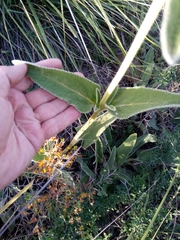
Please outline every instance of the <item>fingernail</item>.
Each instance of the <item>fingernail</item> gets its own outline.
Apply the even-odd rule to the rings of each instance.
[[[22,60],[17,60],[15,59],[11,61],[13,65],[15,65],[16,66],[27,62]]]

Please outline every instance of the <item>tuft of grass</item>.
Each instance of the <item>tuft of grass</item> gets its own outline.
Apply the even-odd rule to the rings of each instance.
[[[78,70],[85,63],[95,70],[95,65],[107,62],[114,64],[120,64],[134,37],[146,13],[150,3],[148,0],[144,1],[113,1],[107,0],[102,2],[98,0],[89,1],[85,0],[77,1],[68,0],[64,1],[52,1],[46,0],[41,2],[31,1],[10,1],[2,2],[1,15],[1,29],[0,34],[2,41],[1,64],[10,64],[10,60],[16,58],[33,62],[42,59],[52,57],[58,57],[63,61],[64,67],[68,70]],[[151,35],[147,39],[146,46],[150,45],[160,47],[156,38]],[[156,36],[158,23],[156,23],[152,30]]]

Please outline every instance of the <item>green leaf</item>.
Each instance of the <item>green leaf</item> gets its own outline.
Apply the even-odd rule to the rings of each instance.
[[[157,131],[161,129],[157,126],[157,119],[155,114],[154,114],[151,119],[147,122],[149,127],[155,129],[153,130],[157,130]]]
[[[167,0],[166,2],[163,19],[161,33],[161,40],[162,52],[164,57],[168,64],[172,64],[178,61],[180,57],[180,1],[178,0]]]
[[[42,154],[38,152],[37,152],[33,158],[33,160],[37,162],[37,161],[44,160],[46,156],[44,155],[46,154]]]
[[[95,143],[95,160],[96,164],[103,161],[103,146],[102,142],[100,138],[98,138]]]
[[[131,134],[117,149],[116,157],[116,161],[117,167],[121,166],[126,160],[131,152],[136,143],[137,138],[137,134],[135,133],[133,134]]]
[[[110,124],[114,122],[117,118],[111,114],[107,112],[106,112],[95,119],[93,123],[84,131],[81,137],[82,141],[83,139],[82,146],[82,147],[86,148],[98,139],[98,138]]]
[[[95,111],[99,110],[99,105],[101,98],[101,96],[100,89],[96,88],[96,103],[94,111],[95,109]]]
[[[118,178],[121,182],[130,184],[131,182],[131,177],[129,173],[127,172],[129,171],[124,170],[126,169],[120,168],[119,169],[116,173],[118,176]]]
[[[153,143],[156,142],[156,138],[155,135],[150,134],[147,134],[143,135],[137,138],[136,143],[131,152],[131,155],[137,151],[140,147],[149,142]]]
[[[152,163],[152,161],[155,161],[158,156],[161,156],[162,155],[161,150],[159,147],[153,147],[155,148],[145,149],[147,150],[142,150],[137,152],[137,158],[136,160],[138,161]],[[156,154],[156,158],[155,157]]]
[[[66,101],[70,104],[74,106],[81,112],[86,113],[91,111],[92,107],[97,104],[96,99],[96,95],[97,89],[101,89],[99,85],[85,78],[80,76],[63,70],[44,67],[38,66],[34,64],[25,62],[28,67],[27,77],[28,76],[36,83],[41,87],[56,96]]]
[[[155,89],[140,87],[136,87],[132,88],[120,88],[111,104],[115,106],[116,108],[116,112],[109,110],[110,113],[118,118],[122,119],[126,119],[136,114],[146,111],[154,109],[170,107],[180,107],[180,95],[178,94],[172,93],[165,91]]]
[[[117,150],[115,146],[114,146],[112,150],[106,165],[105,168],[105,170],[107,170],[109,175],[110,171],[114,170],[114,165],[116,158],[116,151],[117,153],[116,149]]]
[[[83,160],[79,158],[76,159],[76,160],[80,165],[82,170],[92,179],[96,178],[95,177],[95,174],[91,171],[85,162],[83,162]]]
[[[152,73],[154,66],[154,49],[152,48],[150,48],[146,55],[143,65],[143,72],[141,76],[142,83],[145,87],[147,85]]]
[[[105,109],[112,111],[116,111],[116,107],[112,106],[114,105],[109,105],[105,104]]]
[[[106,103],[106,105],[111,105],[111,103],[116,95],[118,90],[118,88],[117,86],[111,94]]]
[[[112,135],[110,127],[107,127],[104,132],[104,135],[106,143],[109,147],[109,148],[113,148],[114,144]]]

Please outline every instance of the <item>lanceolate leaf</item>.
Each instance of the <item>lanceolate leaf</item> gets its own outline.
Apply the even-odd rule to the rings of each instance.
[[[162,52],[164,57],[167,62],[167,63],[172,64],[176,62],[176,61],[180,59],[180,0],[167,0],[166,3],[163,19],[161,33],[161,38]]]
[[[137,134],[135,133],[131,135],[117,148],[116,157],[116,161],[117,167],[121,166],[127,159],[129,154],[130,154],[132,150],[136,143],[137,138]]]
[[[155,89],[140,87],[136,87],[132,88],[120,88],[117,93],[117,94],[111,103],[115,108],[116,106],[116,111],[113,111],[109,110],[110,113],[118,118],[122,119],[126,119],[136,114],[146,111],[154,109],[170,107],[180,107],[180,95],[178,94],[173,93]]]
[[[143,135],[137,138],[135,146],[134,145],[133,149],[130,154],[131,155],[137,151],[140,147],[147,143],[152,143],[156,142],[156,138],[155,135],[150,134],[147,134]]]
[[[146,55],[143,65],[143,71],[141,77],[141,81],[144,87],[145,86],[147,85],[150,78],[155,64],[154,61],[154,49],[152,48],[150,48]]]
[[[39,66],[26,62],[28,69],[27,75],[36,83],[41,87],[46,90],[58,97],[66,101],[70,104],[74,106],[81,112],[86,113],[91,111],[92,107],[97,104],[96,99],[96,93],[97,89],[101,89],[99,85],[85,78],[69,72],[62,70],[44,67]]]
[[[97,164],[103,161],[103,145],[101,140],[98,136],[98,138],[95,143],[95,160],[96,164]]]
[[[76,161],[80,164],[82,169],[87,175],[93,179],[95,178],[95,175],[90,169],[85,162],[81,161],[83,160],[79,158],[78,157]]]
[[[115,145],[112,150],[106,165],[105,168],[106,171],[107,169],[109,175],[110,171],[114,170],[114,164],[116,159],[116,155],[117,149]]]
[[[113,140],[112,133],[110,127],[107,127],[104,132],[104,136],[106,143],[106,145],[107,143],[109,148],[113,148],[114,144],[115,145]]]
[[[81,137],[82,141],[83,139],[82,145],[85,149],[86,148],[98,139],[98,138],[110,124],[114,122],[117,118],[111,114],[107,112],[101,115],[97,118],[95,120],[84,132]]]

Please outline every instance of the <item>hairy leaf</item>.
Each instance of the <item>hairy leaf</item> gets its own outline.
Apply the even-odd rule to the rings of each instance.
[[[116,161],[117,167],[121,166],[126,160],[128,157],[128,156],[131,152],[136,143],[137,138],[137,134],[135,133],[133,134],[131,134],[117,149],[116,157]]]
[[[114,122],[117,118],[111,114],[107,112],[103,114],[96,118],[94,122],[85,130],[81,137],[82,141],[83,139],[82,145],[85,149],[86,148],[98,139],[98,138],[110,124]]]
[[[146,111],[154,109],[169,107],[180,107],[180,95],[178,94],[173,93],[155,89],[140,87],[136,87],[132,88],[120,88],[111,104],[115,106],[117,111],[113,111],[109,110],[110,113],[118,118],[122,119],[126,119],[136,114]]]
[[[172,64],[176,62],[180,59],[180,1],[178,0],[167,0],[166,2],[161,31],[161,38],[162,52],[164,57],[168,64]]]
[[[86,113],[91,111],[92,107],[97,104],[96,99],[96,95],[97,89],[101,89],[99,85],[85,78],[80,76],[63,70],[57,69],[38,66],[37,65],[25,62],[28,67],[27,77],[28,76],[36,83],[41,87],[56,96],[66,101],[70,104],[74,106],[81,112]]]

